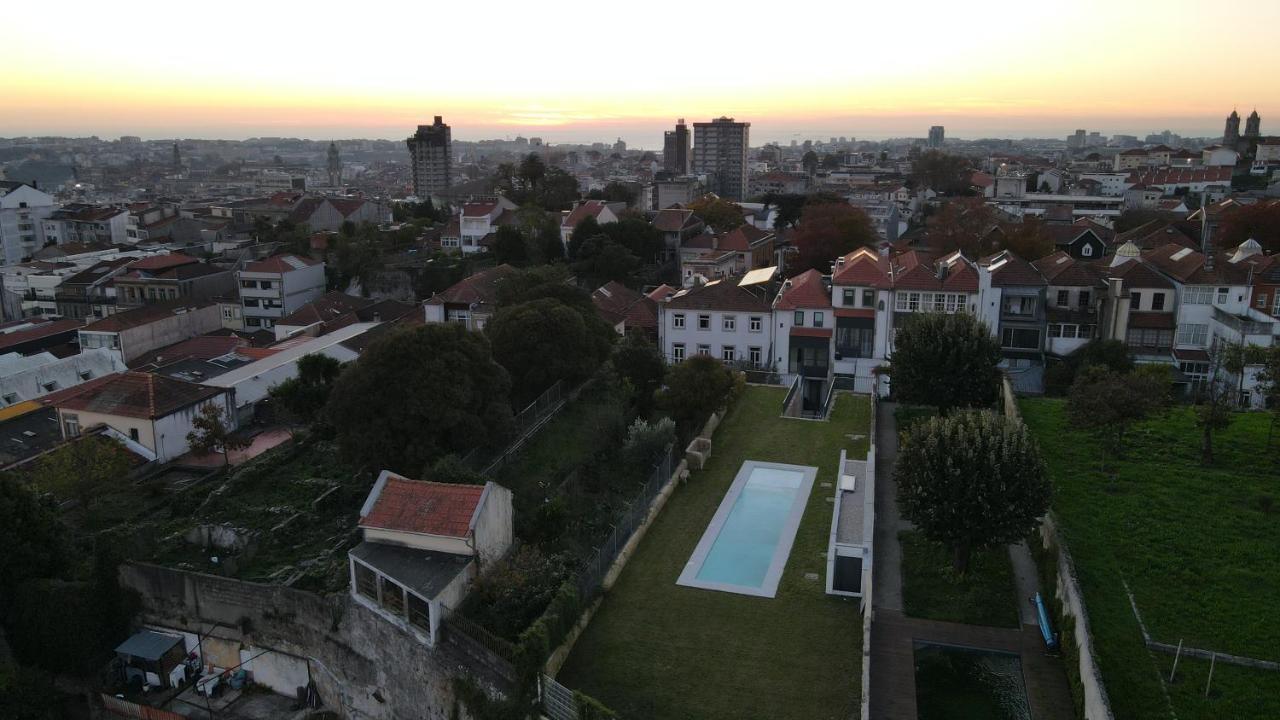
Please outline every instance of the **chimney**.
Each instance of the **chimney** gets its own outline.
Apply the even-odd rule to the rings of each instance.
[[[836,267],[839,268],[844,266],[845,262],[845,256],[839,256],[836,261]]]

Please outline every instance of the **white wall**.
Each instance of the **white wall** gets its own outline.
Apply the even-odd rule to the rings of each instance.
[[[513,540],[513,508],[511,491],[492,482],[486,484],[474,530],[476,550],[481,559],[482,564],[500,557],[506,553]]]
[[[669,308],[666,303],[659,303],[659,321],[660,349],[670,361],[674,357],[673,348],[677,343],[685,343],[685,358],[693,357],[699,345],[709,345],[708,354],[717,359],[721,359],[723,346],[734,346],[736,359],[747,360],[750,347],[760,347],[766,366],[773,359],[768,356],[773,342],[772,313],[767,310],[748,312],[725,312],[713,310],[690,310]],[[698,330],[698,315],[710,315],[710,329]],[[732,316],[735,320],[734,331],[725,331],[723,323],[725,316]],[[760,317],[761,329],[757,332],[750,332],[750,317]],[[674,316],[684,314],[685,326],[682,330],[674,326]]]

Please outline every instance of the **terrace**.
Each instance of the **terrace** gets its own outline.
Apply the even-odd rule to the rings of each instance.
[[[825,594],[826,556],[841,449],[851,457],[866,456],[870,418],[868,398],[841,393],[836,396],[830,422],[820,423],[781,417],[778,412],[786,393],[784,388],[749,386],[716,431],[713,457],[671,496],[568,658],[557,679],[569,687],[597,698],[624,717],[724,719],[750,717],[813,719],[848,717],[858,712],[862,620],[857,599]],[[747,460],[817,468],[774,598],[677,585],[678,579]]]

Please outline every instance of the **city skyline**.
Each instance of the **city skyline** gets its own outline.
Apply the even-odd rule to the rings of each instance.
[[[445,32],[431,38],[441,71],[420,61],[421,25],[390,21],[408,10],[397,3],[373,2],[335,23],[325,14],[301,16],[289,8],[231,2],[217,15],[174,16],[172,7],[137,2],[138,13],[121,13],[76,1],[60,26],[61,50],[50,54],[39,37],[11,24],[0,36],[16,56],[41,59],[0,79],[7,107],[0,111],[0,136],[35,135],[235,139],[269,136],[403,140],[407,130],[443,114],[459,141],[538,135],[550,142],[611,142],[620,136],[630,146],[660,151],[663,133],[681,116],[693,123],[725,115],[753,123],[752,144],[847,136],[869,139],[926,136],[930,125],[945,125],[948,138],[1063,137],[1077,128],[1141,136],[1166,129],[1185,136],[1215,136],[1232,108],[1274,118],[1280,111],[1280,87],[1222,67],[1265,66],[1274,59],[1264,32],[1280,20],[1280,6],[1260,1],[1242,3],[1254,22],[1223,37],[1208,32],[1196,37],[1197,57],[1216,59],[1159,73],[1132,73],[1134,67],[1150,67],[1201,10],[1195,3],[994,4],[978,15],[952,4],[931,4],[920,10],[928,22],[905,27],[893,9],[831,6],[813,1],[788,7],[780,35],[805,45],[804,63],[779,55],[779,37],[763,38],[758,15],[660,2],[639,18],[619,8],[600,8],[587,18],[566,3],[532,8],[499,8],[503,21],[486,26],[483,33]],[[680,33],[650,32],[643,19],[671,12],[687,27],[715,26],[717,37],[740,38],[747,48],[730,71],[703,69],[689,59],[702,46]],[[332,37],[339,52],[268,53],[282,41],[268,33],[255,40],[238,24],[249,13],[259,28],[289,28],[288,37]],[[841,24],[902,29],[862,35],[852,45],[833,35],[830,42],[813,42],[804,35]],[[646,37],[644,72],[638,72],[617,54],[618,35]],[[1086,41],[1069,33],[1042,32],[1074,15],[1100,17]],[[432,8],[433,28],[463,28],[468,8]],[[547,17],[563,18],[552,36],[528,32]],[[117,42],[129,36],[149,38],[146,44]]]

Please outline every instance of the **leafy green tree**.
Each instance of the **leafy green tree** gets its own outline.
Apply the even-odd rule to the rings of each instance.
[[[229,464],[229,451],[242,449],[251,444],[248,440],[236,435],[224,420],[227,414],[221,405],[213,403],[207,403],[199,409],[192,421],[192,430],[185,436],[192,452],[203,454],[218,451],[224,455],[224,464]]]
[[[13,600],[12,594],[20,584],[33,578],[55,576],[65,571],[68,558],[62,528],[53,510],[42,502],[15,477],[5,474],[0,476],[0,545],[5,549],[0,555],[0,618]]]
[[[777,209],[777,213],[774,223],[774,229],[779,230],[797,225],[807,201],[807,196],[800,194],[780,194],[768,193],[763,198],[764,203]]]
[[[969,161],[962,156],[949,154],[939,150],[927,150],[913,160],[911,177],[921,186],[945,195],[953,195],[963,193],[968,187]]]
[[[601,232],[610,239],[622,246],[644,263],[654,263],[665,248],[661,232],[656,229],[645,219],[627,215],[614,222],[601,226]]]
[[[688,204],[687,208],[691,210],[716,232],[727,232],[736,228],[743,224],[744,216],[741,207],[735,203],[720,198],[714,195],[707,195]]]
[[[801,159],[801,163],[805,173],[811,176],[815,175],[820,164],[819,156],[812,150],[805,153]]]
[[[1168,391],[1151,375],[1139,373],[1121,374],[1100,365],[1090,365],[1081,370],[1072,387],[1067,406],[1068,416],[1074,426],[1092,434],[1098,439],[1101,452],[1100,467],[1105,471],[1107,458],[1122,455],[1126,435],[1133,425],[1145,419],[1161,408]]]
[[[601,190],[594,190],[587,194],[587,199],[603,200],[609,202],[624,202],[630,205],[634,203],[638,195],[638,191],[630,186],[616,181],[611,181]]]
[[[567,251],[568,259],[577,259],[582,246],[588,239],[602,235],[603,231],[601,226],[593,216],[588,216],[575,227],[570,236]]]
[[[513,426],[508,398],[511,382],[508,373],[494,361],[488,339],[457,324],[434,324],[394,330],[372,343],[368,349],[337,378],[325,412],[334,426],[342,455],[347,460],[370,469],[387,469],[411,475],[445,454],[463,454],[480,445],[505,439]]]
[[[42,457],[38,462],[34,474],[36,486],[59,497],[75,499],[86,514],[86,518],[93,524],[93,512],[97,498],[106,487],[124,482],[131,466],[131,457],[128,451],[112,438],[94,435],[81,438],[68,443]]]
[[[500,264],[509,264],[517,267],[521,267],[531,264],[532,255],[528,240],[518,227],[511,225],[505,225],[498,228],[493,244],[489,250],[494,256],[496,262]]]
[[[726,406],[734,392],[736,385],[734,373],[717,360],[709,356],[698,354],[670,368],[666,375],[666,385],[657,394],[657,406],[664,410],[684,429],[695,429],[705,422],[711,414]]]
[[[913,313],[899,330],[894,343],[894,351],[889,359],[892,390],[900,402],[936,406],[944,414],[954,408],[993,406],[999,392],[1000,372],[997,366],[1002,357],[999,346],[983,322],[966,312],[951,313]]]
[[[551,298],[544,298],[500,309],[486,325],[485,332],[491,342],[494,359],[505,368],[511,377],[516,399],[521,402],[532,400],[557,381],[575,382],[589,377],[607,357],[614,334],[605,322],[597,317],[587,317],[573,308]]]
[[[860,247],[877,243],[878,237],[866,212],[845,202],[834,203],[808,204],[803,209],[799,226],[793,238],[793,244],[798,252],[798,258],[788,269],[789,273],[797,274],[809,269],[817,269],[824,273],[829,272],[830,265],[836,258],[847,254]]]
[[[344,365],[337,360],[323,354],[311,353],[299,358],[297,375],[269,388],[269,395],[286,418],[294,424],[323,423],[322,414],[333,386]]]
[[[643,333],[635,330],[628,332],[624,340],[615,347],[612,358],[612,362],[619,375],[627,384],[632,395],[632,403],[640,417],[648,417],[653,410],[656,391],[660,388],[666,373],[666,363],[660,351],[653,341]]]
[[[0,716],[9,720],[60,720],[63,716],[56,700],[58,692],[50,676],[42,671],[13,664],[0,664]]]
[[[623,245],[603,234],[586,240],[578,250],[578,259],[573,265],[574,271],[591,286],[598,286],[614,280],[627,285],[635,285],[635,275],[641,265],[640,259]]]
[[[902,515],[920,529],[925,536],[952,549],[954,571],[965,574],[971,552],[1020,541],[1028,536],[1048,509],[1052,490],[1037,446],[1022,423],[987,410],[960,412],[916,422],[905,433],[894,473]]]

